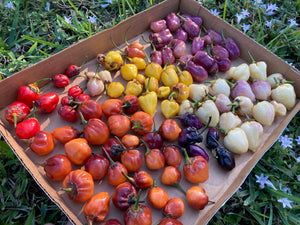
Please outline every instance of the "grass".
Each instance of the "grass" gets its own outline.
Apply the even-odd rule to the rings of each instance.
[[[31,65],[40,61],[74,43],[110,27],[135,14],[160,1],[150,1],[116,0],[104,7],[105,1],[74,1],[67,0],[51,1],[49,10],[44,10],[48,3],[44,0],[34,1],[17,0],[13,2],[14,9],[0,6],[0,74],[3,79]],[[246,179],[241,187],[222,207],[211,220],[208,224],[299,224],[300,218],[300,192],[299,161],[300,151],[296,139],[299,135],[300,114],[298,113],[292,120],[283,134],[290,138],[292,142],[290,147],[284,148],[278,140],[261,159]],[[219,16],[257,41],[286,61],[299,69],[300,65],[300,31],[297,25],[290,27],[292,20],[299,24],[300,0],[294,1],[268,1],[269,4],[276,4],[277,8],[272,15],[268,15],[268,10],[253,1],[237,1],[233,0],[217,1],[208,0],[201,2],[204,6],[219,13]],[[49,222],[57,224],[65,224],[67,219],[57,206],[48,198],[35,182],[13,153],[8,145],[1,138],[0,143],[1,154],[0,159],[0,205],[1,211],[0,224],[43,224]],[[256,176],[263,174],[267,176],[274,187],[267,185],[263,188],[259,187]],[[246,9],[250,14],[238,23],[236,15],[240,14]],[[291,209],[277,201],[285,197],[291,201]],[[96,19],[96,23],[90,22],[92,18]],[[267,26],[271,20],[272,27]],[[6,7],[9,1],[4,1]],[[249,29],[245,31],[246,26],[249,25]],[[71,26],[67,21],[71,19]]]

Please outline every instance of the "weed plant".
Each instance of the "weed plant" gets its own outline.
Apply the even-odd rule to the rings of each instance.
[[[161,1],[107,0],[98,1],[92,0],[84,1],[72,0],[50,1],[40,0],[32,1],[20,0],[10,1],[4,0],[0,6],[0,79],[4,79],[13,74],[56,53],[65,48],[104,29],[110,28],[127,18]],[[299,134],[300,114],[298,113],[292,120],[279,138],[257,164],[236,193],[225,203],[208,224],[262,224],[266,225],[277,224],[300,224],[300,138]],[[232,0],[204,0],[199,2],[214,13],[258,42],[296,68],[300,68],[300,35],[299,22],[300,0],[274,0],[270,1],[262,0],[246,0],[242,1]],[[67,218],[55,204],[44,193],[16,157],[8,145],[1,138],[0,143],[0,206],[1,210],[0,224],[43,224],[50,222],[57,224],[66,224]]]

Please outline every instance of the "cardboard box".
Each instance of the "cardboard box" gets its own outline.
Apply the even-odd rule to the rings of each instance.
[[[268,75],[276,72],[281,73],[289,80],[294,81],[294,87],[299,87],[300,83],[299,71],[292,67],[263,47],[227,23],[216,17],[198,3],[192,0],[167,0],[155,6],[133,16],[113,28],[103,31],[64,50],[42,61],[15,74],[0,82],[0,96],[5,96],[0,99],[0,131],[3,136],[16,155],[46,194],[58,205],[74,224],[86,224],[83,209],[84,204],[71,201],[60,189],[62,182],[53,182],[48,180],[42,167],[36,163],[42,163],[51,156],[60,153],[64,154],[64,146],[58,142],[53,152],[45,156],[37,156],[22,142],[16,137],[13,127],[7,123],[3,115],[4,108],[16,100],[18,88],[46,77],[51,77],[59,73],[63,73],[66,67],[71,64],[80,65],[84,58],[87,57],[87,62],[83,67],[83,71],[91,71],[96,69],[96,54],[105,53],[114,48],[110,40],[111,36],[115,42],[123,48],[124,32],[130,27],[127,38],[133,40],[139,39],[142,43],[141,34],[148,38],[150,22],[165,18],[169,13],[174,12],[186,13],[203,17],[203,25],[207,28],[212,28],[219,32],[223,30],[225,37],[232,37],[238,44],[241,50],[241,57],[233,62],[233,66],[245,62],[251,63],[247,53],[249,50],[257,61],[264,60],[268,66]],[[184,199],[183,193],[172,187],[166,187],[170,197],[181,197],[185,204],[185,214],[179,219],[185,224],[206,224],[209,220],[222,205],[238,188],[264,153],[270,148],[290,121],[299,110],[300,106],[299,100],[300,89],[296,89],[297,101],[295,107],[291,109],[284,118],[276,118],[272,126],[264,127],[264,133],[260,147],[255,153],[249,152],[236,157],[236,168],[229,172],[222,170],[209,151],[210,159],[209,163],[210,169],[210,179],[201,185],[206,190],[209,197],[216,204],[209,204],[204,210],[198,211],[191,208]],[[57,117],[57,110],[48,115],[36,115],[41,124],[41,129],[51,132],[54,128],[71,124]],[[95,193],[102,191],[108,191],[112,195],[113,189],[104,178],[103,182],[95,182]],[[68,87],[63,90],[53,88],[51,84],[41,88],[42,93],[57,91],[61,97],[67,95]],[[109,218],[117,218],[123,221],[122,213],[111,204]],[[163,218],[162,211],[152,209],[153,224],[157,223]],[[154,117],[157,128],[163,119],[159,109]],[[185,190],[192,185],[182,178],[181,184]],[[84,84],[83,79],[77,78],[69,85]],[[159,184],[161,171],[156,171],[152,174]],[[107,98],[103,95],[95,98],[101,103]],[[96,154],[101,152],[99,146],[93,146],[93,150]],[[71,125],[82,130],[82,125],[78,122]],[[117,72],[113,78],[123,82]],[[146,50],[149,54],[151,49],[149,45]],[[145,191],[142,198],[146,197]]]

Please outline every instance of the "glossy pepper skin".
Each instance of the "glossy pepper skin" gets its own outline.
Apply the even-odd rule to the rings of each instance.
[[[40,155],[45,155],[51,153],[54,148],[54,140],[52,134],[45,131],[41,131],[40,129],[31,139],[30,137],[28,144],[31,150],[37,154]]]
[[[204,189],[200,186],[192,186],[186,193],[186,197],[187,201],[191,207],[192,206],[195,209],[200,210],[204,209],[204,208],[208,203],[208,197]]]
[[[91,156],[92,152],[90,147],[88,144],[87,140],[83,138],[76,138],[66,143],[64,147],[66,156],[70,159],[70,161],[76,165],[83,165],[86,160]]]
[[[154,183],[153,187],[149,190],[148,194],[147,198],[148,197],[149,202],[154,208],[159,209],[163,209],[167,203],[169,199],[168,193],[163,188],[159,187]]]
[[[70,161],[65,155],[59,154],[57,155],[55,155],[47,159],[43,166],[44,166],[44,170],[47,177],[49,179],[53,181],[60,181],[64,179],[69,173],[72,169],[72,166]]]
[[[38,98],[40,94],[38,93],[40,92],[38,87],[38,83],[36,82],[31,84],[30,84],[26,86],[22,86],[18,89],[17,100],[18,102],[22,102],[26,104],[28,107],[32,108],[33,106],[33,102],[35,102],[37,98]]]
[[[109,193],[107,192],[99,192],[88,200],[86,204],[85,203],[84,208],[83,210],[86,217],[87,221],[92,221],[99,222],[103,221],[108,217],[109,211],[109,206],[110,200]]]
[[[147,113],[151,116],[153,116],[156,110],[157,102],[157,94],[153,91],[149,92],[147,92],[142,95],[139,97],[138,98],[140,107],[143,111]]]
[[[159,129],[160,133],[163,138],[164,139],[171,142],[171,141],[175,141],[178,137],[180,132],[181,132],[181,128],[178,125],[175,120],[171,119],[167,119],[163,121]]]
[[[107,173],[108,165],[109,167],[109,162],[107,158],[100,154],[93,154],[85,161],[84,166],[85,170],[91,174],[93,178],[93,180],[99,180],[103,178],[104,178]]]
[[[120,53],[115,51],[111,51],[106,54],[107,55],[102,54],[98,54],[97,57],[97,62],[102,65],[103,65],[109,70],[116,70],[120,69],[124,62]]]
[[[83,132],[83,136],[88,142],[89,143],[93,145],[99,145],[103,144],[108,140],[109,136],[109,129],[107,125],[102,120],[95,118],[91,118],[93,119],[90,119],[86,122],[83,123],[86,124]]]
[[[114,192],[111,198],[114,205],[114,206],[123,211],[127,210],[130,206],[136,202],[137,193],[135,188],[132,184],[128,182],[123,182],[125,183],[120,184],[116,187]]]
[[[36,99],[35,103],[35,107],[36,107],[38,112],[41,113],[51,113],[57,106],[59,102],[59,97],[57,93],[53,92],[54,93],[47,93],[40,96]]]
[[[185,209],[183,201],[179,198],[174,197],[174,198],[169,199],[166,205],[163,210],[164,215],[166,215],[168,217],[176,219],[181,217],[184,213],[184,209]]]
[[[72,106],[68,105],[63,105],[58,108],[58,113],[60,116],[60,117],[69,122],[73,122],[77,121],[77,113],[76,111]]]
[[[56,75],[52,78],[53,84],[55,87],[59,88],[63,88],[69,85],[70,81],[69,82],[69,77],[66,75],[62,74],[58,74]]]
[[[68,66],[65,71],[64,74],[68,76],[70,78],[75,77],[73,76],[79,75],[81,69],[82,68],[77,66],[73,64],[69,66]]]
[[[132,114],[138,111],[140,107],[139,104],[138,97],[134,95],[125,95],[122,101],[122,106],[121,106],[124,112],[124,113],[128,114]]]
[[[229,37],[225,39],[219,44],[222,46],[225,48],[226,48],[229,53],[229,59],[233,60],[234,59],[238,58],[240,55],[240,50],[237,44],[232,38]]]
[[[172,218],[164,218],[166,219],[161,220],[159,224],[157,225],[183,225],[180,221]]]
[[[179,105],[176,101],[172,100],[168,100],[166,99],[161,102],[161,111],[165,118],[171,118],[177,115],[179,111]]]
[[[37,119],[35,118],[29,118],[25,120],[22,120],[24,121],[18,123],[15,130],[16,134],[19,139],[28,139],[32,137],[39,131],[40,131],[40,125]]]
[[[97,101],[91,99],[89,100],[83,101],[80,105],[77,110],[79,118],[80,116],[79,112],[82,114],[85,120],[88,120],[92,118],[101,118],[103,112],[101,106]]]
[[[60,142],[65,143],[71,140],[79,137],[81,133],[79,130],[71,126],[66,126],[62,127],[58,127],[54,129],[51,133],[56,140]]]
[[[74,201],[83,202],[87,201],[93,195],[94,191],[94,182],[91,175],[87,172],[83,170],[78,169],[73,171],[72,171],[67,175],[63,181],[63,190],[67,192],[69,198]]]
[[[151,131],[154,123],[152,116],[151,116],[147,113],[142,111],[138,111],[132,115],[130,119],[131,123],[131,129],[135,131],[137,133],[141,135],[142,135]]]
[[[5,118],[10,124],[14,124],[14,127],[16,127],[17,123],[23,121],[30,112],[30,108],[25,103],[21,102],[15,102],[11,104],[5,109],[4,116],[5,114]]]
[[[179,149],[174,145],[167,145],[163,147],[163,153],[165,157],[166,163],[167,165],[172,166],[178,168],[181,164],[182,158]]]

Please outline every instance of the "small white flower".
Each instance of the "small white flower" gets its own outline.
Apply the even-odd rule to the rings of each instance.
[[[71,17],[68,17],[64,16],[64,19],[66,23],[71,24]]]
[[[273,24],[273,21],[271,19],[270,21],[266,21],[266,27],[271,28]]]
[[[219,11],[218,13],[217,9],[211,9],[210,11],[213,15],[218,16],[219,16]]]
[[[103,1],[104,3],[99,5],[103,8],[104,8],[108,6],[110,6],[108,5],[112,3],[112,0],[105,0],[107,1]]]
[[[300,156],[296,158],[296,162],[299,163],[300,163]]]
[[[12,1],[8,2],[4,7],[10,9],[12,9],[13,11],[14,7],[14,2]]]
[[[298,24],[295,19],[290,19],[288,20],[290,24],[289,25],[288,27],[297,26],[298,26]]]
[[[265,184],[266,184],[268,180],[268,176],[264,176],[263,172],[260,176],[256,175],[255,176],[257,180],[256,179],[256,183],[257,183],[261,184],[259,185],[261,189],[262,188],[263,189]]]
[[[268,15],[272,15],[276,12],[273,12],[278,10],[278,8],[276,4],[268,4],[266,10],[265,14]]]
[[[257,2],[256,0],[257,4],[262,4],[263,3],[262,0],[257,0]]]
[[[274,189],[274,190],[278,190],[277,189],[270,180],[267,180],[265,183],[266,185]]]
[[[291,145],[293,141],[292,138],[290,138],[286,135],[282,136],[280,136],[279,141],[280,143],[281,141],[281,145],[283,148],[284,149],[288,147],[291,148],[293,147]]]
[[[290,207],[288,208],[292,209],[291,203],[293,202],[291,201],[287,198],[280,198],[282,199],[278,199],[278,203],[279,202],[283,204],[283,208]]]
[[[286,187],[282,189],[283,192],[287,194],[291,195],[291,189]]]
[[[243,17],[245,18],[249,16],[249,13],[247,9],[242,9],[241,15],[245,16]]]
[[[237,19],[237,23],[239,24],[241,20],[245,18],[242,14],[238,14],[236,15]]]
[[[97,18],[93,16],[89,16],[88,21],[92,23],[93,24],[95,24],[97,20]]]
[[[297,142],[297,145],[300,145],[300,136],[298,136],[297,139],[294,140]]]
[[[243,23],[241,26],[243,29],[244,34],[245,33],[250,29],[251,25],[247,25]]]
[[[45,10],[48,11],[50,10],[50,3],[48,2],[46,2],[46,5]]]
[[[297,179],[300,183],[300,175],[297,175]]]

